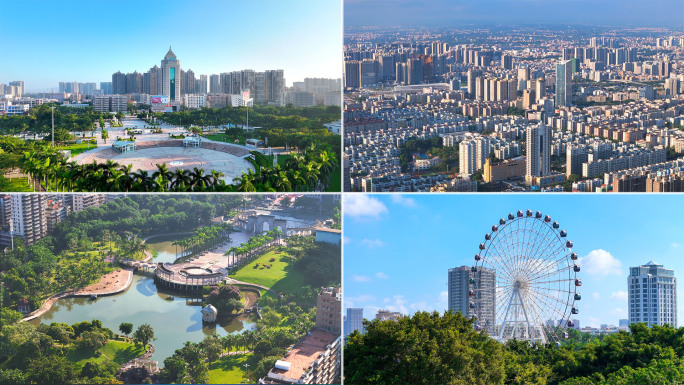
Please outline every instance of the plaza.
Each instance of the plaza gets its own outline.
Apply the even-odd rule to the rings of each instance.
[[[98,147],[78,155],[71,159],[82,165],[94,162],[101,164],[111,160],[121,165],[132,165],[132,171],[142,170],[151,173],[157,170],[157,164],[166,164],[170,171],[181,169],[191,171],[195,168],[203,169],[208,175],[213,169],[224,174],[223,180],[228,184],[232,183],[233,179],[254,168],[248,157],[250,149],[245,147],[192,136],[187,136],[183,139],[172,139],[170,135],[188,135],[186,130],[181,127],[164,124],[160,124],[161,133],[147,133],[147,123],[137,118],[129,117],[122,120],[123,127],[107,127],[110,139],[106,142],[99,137],[97,143]],[[143,134],[135,135],[135,142],[127,142],[119,140],[126,137],[126,129],[143,131]],[[123,151],[121,148],[121,143],[130,143]]]

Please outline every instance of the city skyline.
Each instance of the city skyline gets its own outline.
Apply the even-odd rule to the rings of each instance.
[[[284,70],[287,84],[307,78],[341,78],[342,32],[341,4],[336,1],[287,3],[270,0],[245,3],[212,1],[202,3],[202,7],[189,7],[177,0],[139,3],[126,0],[114,2],[119,9],[126,10],[124,24],[121,19],[109,16],[114,1],[91,2],[72,0],[68,8],[61,3],[44,2],[40,4],[4,3],[0,21],[0,35],[5,37],[0,52],[1,83],[24,79],[27,93],[57,91],[59,82],[109,82],[114,72],[146,71],[151,63],[157,63],[171,45],[186,69],[191,69],[199,76],[246,69],[258,71],[275,68]],[[68,16],[77,23],[82,34],[73,29],[57,28],[55,21]],[[210,21],[214,15],[230,15],[229,21],[219,23]],[[172,29],[166,30],[173,19],[182,24]]]
[[[372,319],[379,308],[411,314],[419,310],[443,312],[447,307],[447,278],[449,269],[474,265],[473,256],[489,227],[510,212],[528,209],[537,210],[549,215],[565,229],[580,258],[582,286],[579,290],[582,296],[577,317],[582,327],[606,324],[618,325],[620,319],[628,318],[627,278],[630,267],[643,265],[653,261],[675,271],[675,276],[683,274],[684,266],[680,259],[684,246],[684,238],[680,222],[684,212],[678,205],[678,197],[670,195],[647,197],[643,195],[617,196],[590,196],[518,195],[503,196],[441,195],[362,194],[345,196],[344,209],[345,216],[344,263],[345,300],[344,308],[364,307],[364,318]],[[657,214],[642,214],[642,206],[668,208]],[[647,220],[657,223],[644,226],[635,225]],[[677,310],[684,310],[681,300]],[[678,292],[680,299],[683,294],[680,286]]]
[[[512,1],[508,0],[466,0],[455,2],[447,0],[438,0],[427,3],[415,0],[382,0],[378,1],[362,0],[346,0],[344,3],[345,27],[373,26],[377,27],[400,26],[447,26],[497,23],[511,25],[552,24],[572,24],[593,26],[602,25],[616,26],[637,25],[658,27],[663,26],[681,26],[681,15],[684,10],[684,3],[677,0],[657,0],[649,2],[647,7],[643,2],[632,0],[604,0],[599,2],[590,0],[574,0],[562,2],[551,2],[539,0]]]

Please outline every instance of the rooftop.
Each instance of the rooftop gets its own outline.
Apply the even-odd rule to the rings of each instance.
[[[307,372],[314,362],[318,359],[319,355],[327,350],[327,346],[333,343],[340,335],[317,329],[312,329],[309,334],[299,341],[286,355],[281,361],[290,363],[290,370],[285,370],[274,368],[269,372],[269,376],[272,374],[280,375],[293,380],[299,380],[303,374]]]

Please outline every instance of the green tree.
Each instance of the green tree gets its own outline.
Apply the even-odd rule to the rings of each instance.
[[[127,336],[133,331],[133,324],[124,322],[119,325],[119,330],[124,334]]]
[[[104,333],[97,331],[84,331],[79,337],[77,341],[77,345],[79,349],[90,350],[94,351],[97,350],[105,345],[107,341],[107,337]]]
[[[0,385],[22,385],[27,383],[27,373],[21,370],[17,369],[0,369]]]
[[[447,312],[442,315],[435,313],[418,312],[411,317],[406,317],[398,321],[381,321],[363,322],[367,332],[363,334],[355,332],[350,336],[345,351],[345,383],[354,384],[380,384],[399,383],[422,384],[504,384],[505,378],[503,345],[486,335],[475,331],[470,320],[457,313]]]
[[[27,372],[29,380],[33,383],[38,384],[56,384],[60,385],[74,383],[76,379],[76,374],[72,365],[65,357],[59,356],[40,356],[30,362]]]
[[[180,357],[174,354],[173,356],[169,357],[164,360],[164,366],[160,372],[160,377],[163,382],[168,383],[176,383],[180,384],[189,383],[188,366],[186,362]]]
[[[154,336],[154,330],[150,325],[145,323],[139,326],[138,328],[132,336],[135,341],[143,346],[147,345],[150,342],[157,339]]]
[[[231,314],[242,309],[244,305],[242,304],[240,291],[237,287],[229,285],[217,286],[212,287],[211,291],[207,297],[207,302],[215,306],[218,312],[224,314]]]

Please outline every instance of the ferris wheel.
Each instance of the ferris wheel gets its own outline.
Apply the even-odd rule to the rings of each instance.
[[[474,319],[476,330],[485,330],[494,338],[501,342],[513,339],[544,343],[553,342],[559,344],[561,339],[569,337],[564,328],[575,326],[570,318],[580,312],[576,304],[582,297],[578,291],[582,283],[577,274],[580,270],[577,254],[572,251],[573,243],[567,239],[567,232],[549,216],[537,211],[527,210],[508,215],[507,219],[501,218],[484,237],[484,242],[479,245],[479,251],[475,256],[475,265],[470,268],[469,313]]]

